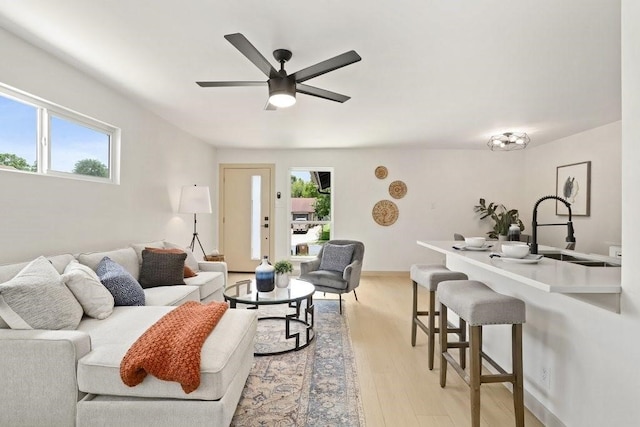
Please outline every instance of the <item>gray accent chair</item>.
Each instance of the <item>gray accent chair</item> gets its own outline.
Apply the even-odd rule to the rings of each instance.
[[[351,244],[355,245],[350,264],[341,272],[329,270],[319,270],[323,254],[324,245],[320,250],[316,258],[312,260],[300,263],[301,272],[300,279],[312,283],[315,287],[317,291],[339,294],[339,306],[340,314],[342,314],[342,294],[353,291],[357,302],[357,296],[355,289],[359,284],[362,267],[364,252],[364,245],[361,241],[347,240],[330,240],[326,244],[341,245],[347,245]]]

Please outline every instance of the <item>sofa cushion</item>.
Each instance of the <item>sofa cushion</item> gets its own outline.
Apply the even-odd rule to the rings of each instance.
[[[183,247],[173,243],[164,241],[165,248],[177,248],[182,250],[188,255],[185,261],[185,265],[186,265],[195,272],[199,272],[199,267],[198,262],[195,256],[189,247]]]
[[[228,310],[206,340],[202,349],[201,366],[201,382],[199,388],[187,395],[178,383],[159,380],[151,376],[146,377],[142,383],[134,387],[125,386],[120,377],[120,362],[134,341],[149,327],[173,308],[169,307],[148,307],[116,307],[108,320],[100,321],[85,317],[78,329],[90,333],[93,351],[78,361],[78,386],[81,391],[100,395],[135,396],[154,398],[175,398],[195,400],[216,400],[222,398],[244,360],[247,352],[253,352],[253,342],[257,323],[256,314],[254,310],[234,309]]]
[[[351,244],[345,245],[337,245],[326,243],[323,248],[322,252],[322,256],[319,268],[321,270],[326,270],[343,272],[347,266],[351,263],[355,245]]]
[[[141,265],[143,260],[142,255],[142,250],[150,248],[164,248],[164,241],[151,241],[153,242],[142,243],[130,244],[136,253],[138,260],[139,265]]]
[[[85,314],[98,319],[104,319],[112,313],[114,305],[114,300],[113,296],[107,288],[103,285],[95,272],[89,267],[80,263],[76,260],[72,260],[66,267],[62,276],[65,283],[83,308]]]
[[[184,284],[184,261],[187,255],[184,253],[160,253],[144,249],[142,253],[143,260],[140,272],[140,284],[143,288],[147,288],[159,286],[167,286]]]
[[[97,267],[96,272],[104,286],[110,291],[114,298],[115,306],[128,306],[145,305],[145,295],[141,286],[124,267],[113,261],[109,257],[105,256],[100,262]]]
[[[140,266],[135,250],[131,247],[119,249],[109,251],[78,254],[77,258],[80,263],[87,265],[95,271],[97,270],[97,266],[105,256],[109,258],[116,263],[125,268],[134,279],[138,280],[139,276]]]
[[[335,271],[325,270],[319,270],[315,271],[312,271],[299,277],[301,279],[313,283],[318,289],[316,290],[321,290],[320,287],[325,287],[337,290],[344,290],[347,288],[348,282],[343,279],[343,273]]]
[[[71,292],[64,284],[60,275],[54,266],[46,258],[41,256],[31,262],[26,266],[13,278],[7,282],[0,284],[0,317],[13,329],[76,329],[82,317],[82,308]]]
[[[148,247],[144,249],[146,250],[158,253],[182,254],[186,254],[184,250],[177,248],[160,248]],[[194,277],[198,274],[185,264],[184,265],[183,274],[184,278]]]
[[[199,288],[200,299],[203,300],[216,291],[224,286],[225,280],[223,273],[211,271],[200,271],[197,276],[184,279],[185,284],[193,286],[198,286]]]
[[[195,286],[180,285],[182,286],[163,286],[144,289],[146,306],[177,306],[187,301],[200,301],[200,288]]]

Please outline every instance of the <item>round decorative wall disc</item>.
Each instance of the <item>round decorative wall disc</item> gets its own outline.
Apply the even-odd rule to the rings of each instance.
[[[386,167],[384,166],[378,166],[375,170],[375,176],[379,179],[385,179],[388,175],[388,171]]]
[[[398,218],[399,214],[397,205],[393,202],[389,200],[381,200],[374,205],[372,212],[372,216],[376,223],[383,226],[388,226],[394,224]]]
[[[389,193],[392,197],[396,199],[400,199],[404,197],[407,192],[407,188],[406,184],[402,181],[398,180],[397,181],[393,181],[389,186]]]

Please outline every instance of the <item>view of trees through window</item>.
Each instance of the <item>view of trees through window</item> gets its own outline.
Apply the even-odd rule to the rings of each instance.
[[[7,88],[7,97],[0,92],[0,168],[47,174],[54,173],[72,174],[111,179],[110,166],[112,136],[115,130],[106,125],[61,108],[52,106],[40,100],[32,99],[25,94],[15,95]],[[39,169],[39,159],[46,166]]]
[[[313,256],[318,252],[322,244],[330,239],[331,233],[332,210],[331,199],[331,172],[299,169],[292,169],[290,178],[291,182],[291,211],[290,215],[291,229],[291,255],[298,256]]]

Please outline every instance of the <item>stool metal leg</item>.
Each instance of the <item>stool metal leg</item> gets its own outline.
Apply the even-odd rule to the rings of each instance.
[[[417,283],[413,280],[413,297],[412,314],[411,345],[415,347],[416,343],[416,339],[417,325],[416,323],[417,319],[417,292],[418,294]]]
[[[436,304],[435,302],[436,298],[435,291],[430,291],[429,294],[430,300],[429,304],[428,325],[429,332],[428,337],[428,361],[429,369],[433,371],[434,363],[435,341],[435,334],[440,331],[436,329],[435,324],[435,317],[436,313],[435,308]]]
[[[482,335],[482,326],[470,326],[470,385],[471,417],[472,427],[480,427],[480,415],[481,401],[480,396],[481,374],[481,367]]]
[[[524,404],[523,381],[522,341],[522,324],[514,324],[512,327],[512,360],[514,380],[513,387],[514,406],[516,422],[516,427],[524,427]]]
[[[448,347],[447,330],[448,332],[447,314],[448,308],[443,304],[441,304],[439,316],[439,326],[440,348],[441,353],[440,362],[440,385],[444,388],[446,384],[447,366],[447,361],[444,354],[448,351]]]

